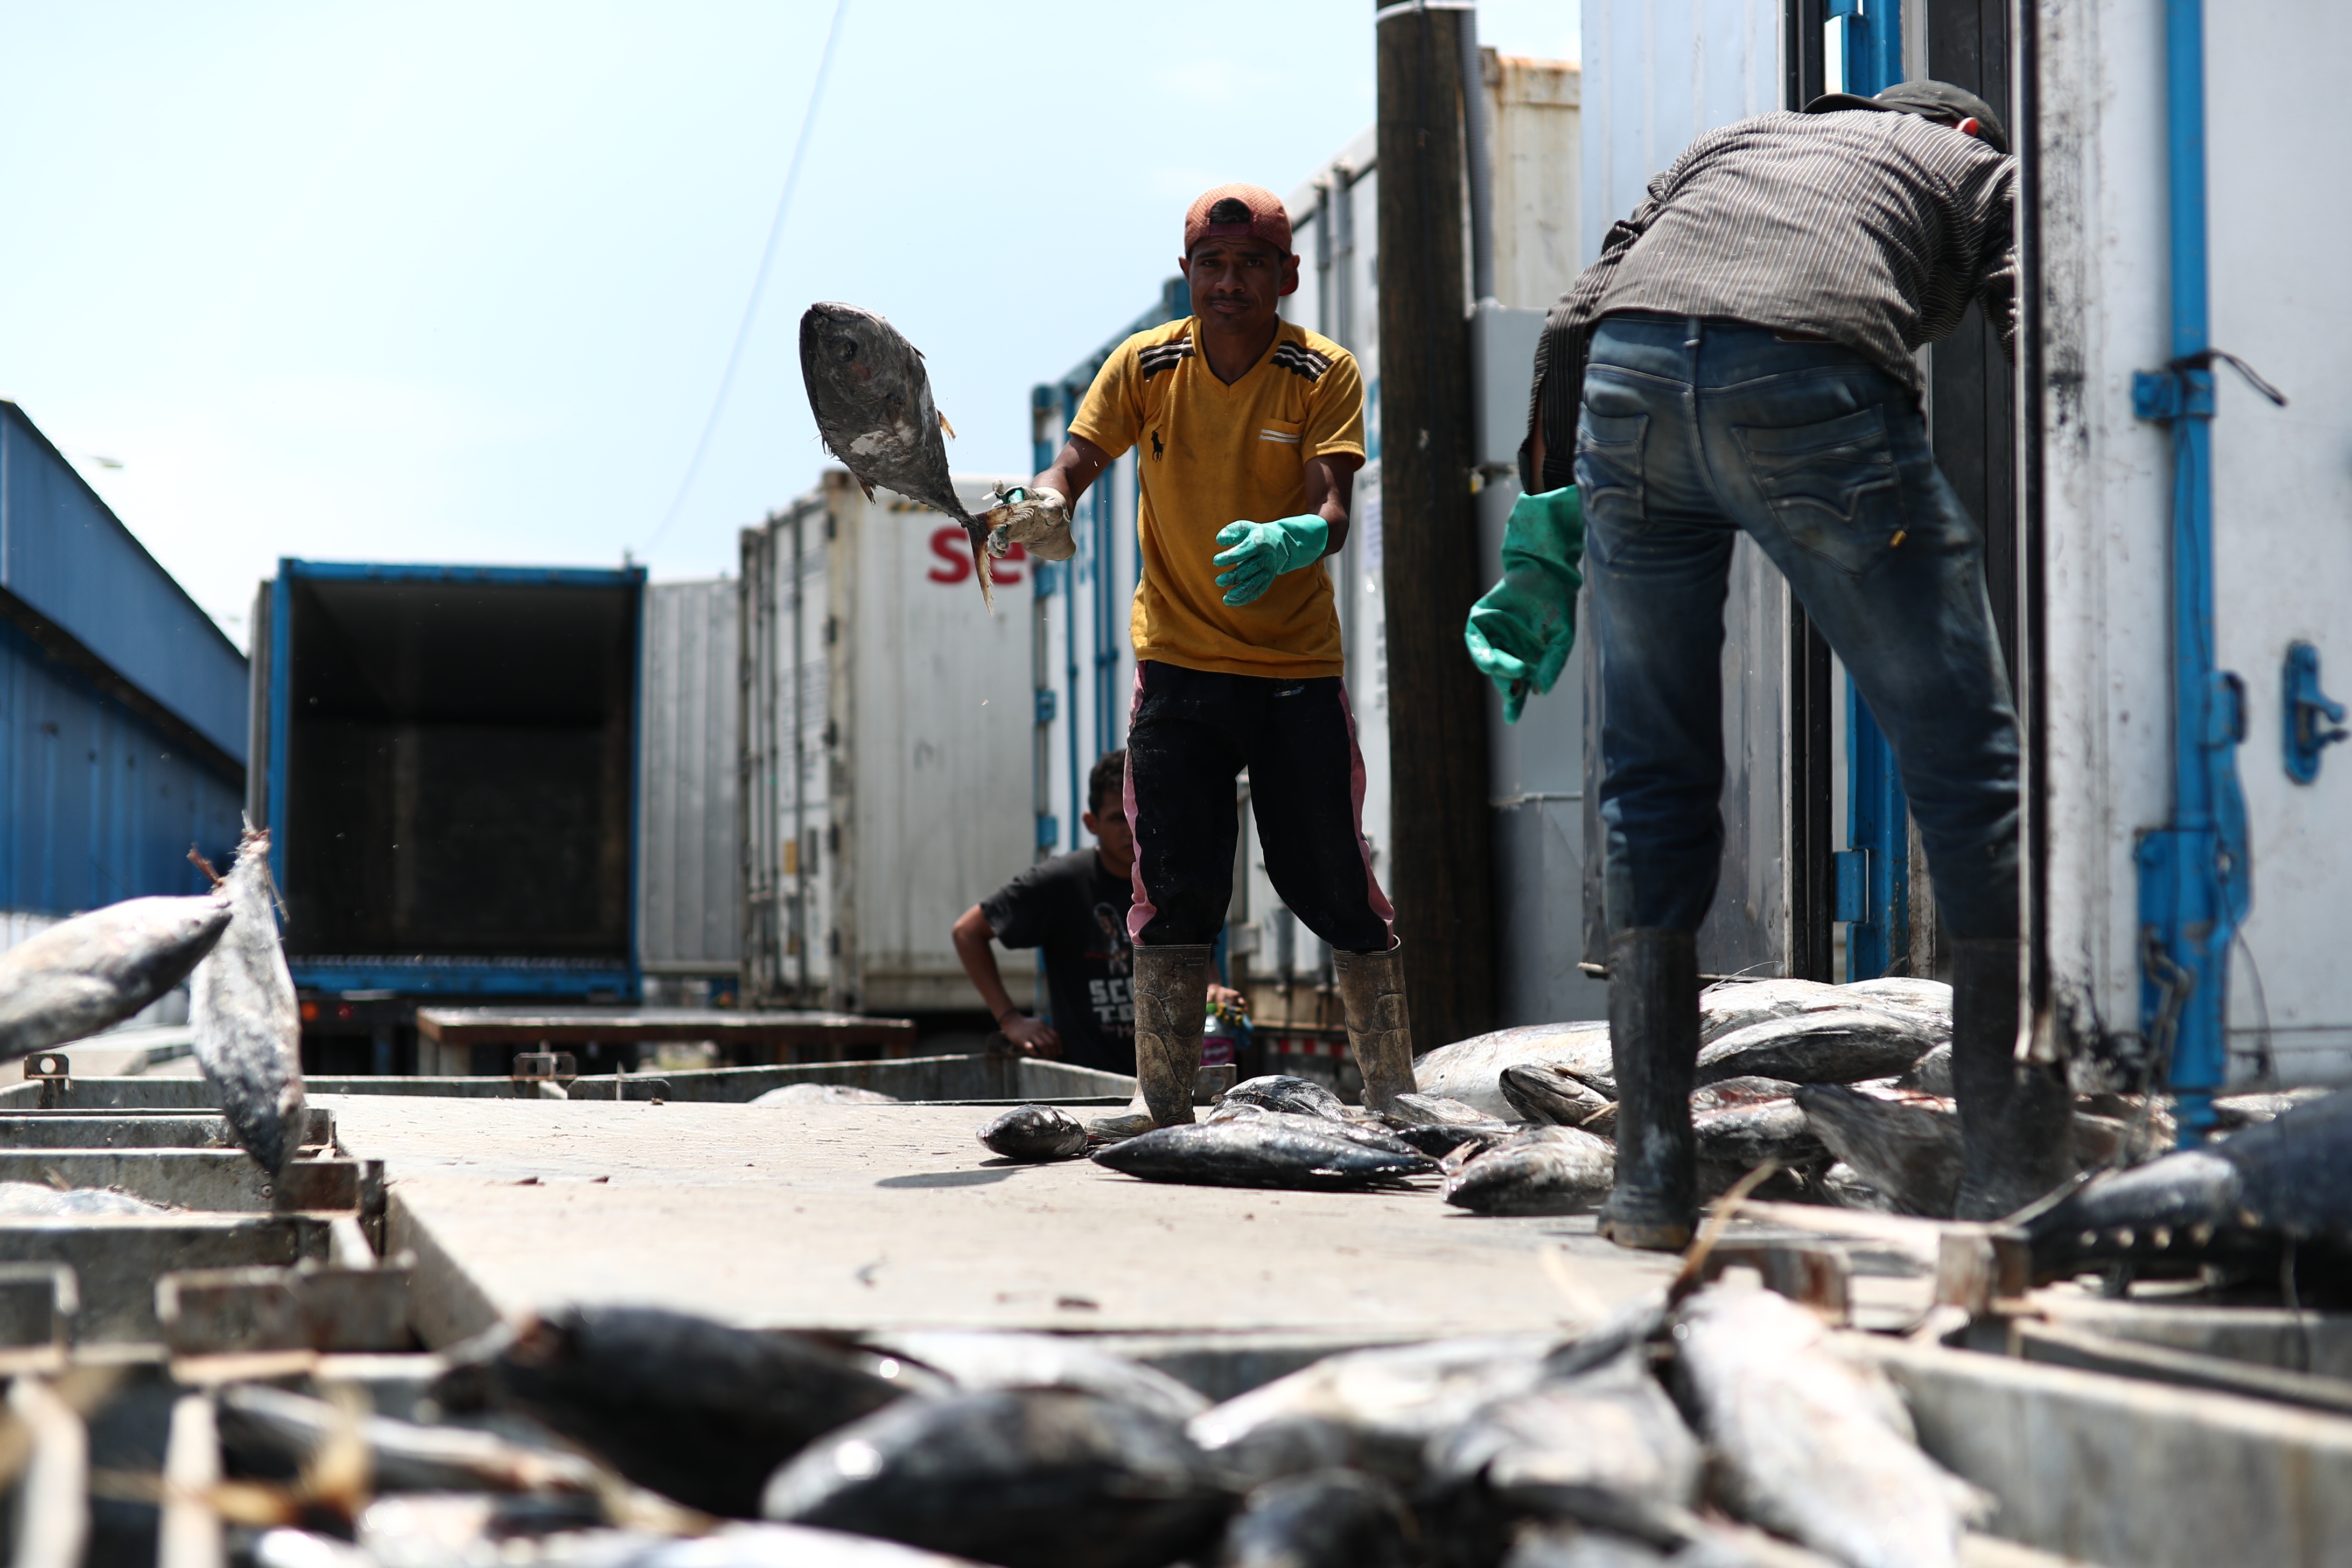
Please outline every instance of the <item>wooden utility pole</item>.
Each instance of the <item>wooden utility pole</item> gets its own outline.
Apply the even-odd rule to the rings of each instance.
[[[1462,638],[1470,605],[1482,591],[1472,489],[1472,415],[1465,274],[1460,34],[1465,12],[1378,1],[1379,343],[1381,516],[1391,789],[1390,889],[1396,909],[1416,1048],[1423,1051],[1495,1026],[1487,700]]]

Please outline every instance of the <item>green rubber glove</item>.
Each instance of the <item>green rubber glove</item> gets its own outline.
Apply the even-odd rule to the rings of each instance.
[[[1506,721],[1516,723],[1528,691],[1548,692],[1554,684],[1574,643],[1574,603],[1583,580],[1578,566],[1583,553],[1584,535],[1579,490],[1572,485],[1544,493],[1519,496],[1509,517],[1501,552],[1503,578],[1472,606],[1464,637],[1475,665],[1493,680],[1503,698]]]
[[[1276,575],[1304,568],[1321,559],[1328,548],[1328,524],[1321,516],[1301,515],[1269,522],[1234,521],[1221,529],[1214,541],[1222,548],[1212,563],[1227,569],[1215,580],[1218,586],[1228,589],[1223,602],[1231,606],[1245,605],[1262,595]]]

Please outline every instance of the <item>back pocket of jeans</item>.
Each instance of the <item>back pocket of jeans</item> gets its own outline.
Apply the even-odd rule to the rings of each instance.
[[[1857,576],[1868,571],[1904,532],[1905,523],[1901,482],[1880,408],[1869,407],[1829,420],[1793,428],[1739,427],[1735,430],[1752,478],[1791,542]]]
[[[1605,525],[1621,535],[1640,529],[1644,520],[1644,446],[1649,416],[1645,413],[1613,415],[1599,413],[1587,406],[1580,411],[1574,468],[1588,531]]]

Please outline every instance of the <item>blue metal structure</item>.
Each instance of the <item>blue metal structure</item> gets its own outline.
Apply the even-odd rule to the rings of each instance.
[[[260,763],[266,773],[256,794],[273,832],[272,869],[295,917],[289,930],[289,963],[298,986],[329,993],[392,992],[406,995],[563,996],[629,1001],[640,993],[635,942],[639,873],[637,759],[643,725],[639,628],[646,570],[322,563],[287,558],[267,593],[267,650],[256,686],[266,687],[268,721]],[[322,890],[306,886],[289,852],[306,826],[299,806],[296,687],[308,678],[297,651],[306,634],[298,620],[302,589],[362,586],[408,589],[421,606],[476,590],[521,590],[511,602],[520,616],[530,613],[530,590],[582,591],[626,595],[627,765],[625,772],[625,934],[596,954],[503,951],[464,954],[321,954],[305,941],[300,918],[304,902]],[[506,670],[486,666],[468,674],[493,694]],[[531,728],[536,716],[525,716],[521,728]]]
[[[1076,719],[1080,710],[1081,658],[1077,589],[1082,580],[1096,584],[1093,611],[1086,625],[1086,667],[1093,681],[1091,710],[1097,737],[1115,731],[1119,701],[1116,675],[1127,630],[1116,609],[1120,602],[1106,590],[1117,543],[1116,510],[1109,473],[1106,473],[1082,502],[1073,531],[1082,529],[1079,554],[1045,579],[1041,565],[1037,590],[1042,602],[1058,584],[1066,607],[1065,689],[1056,706],[1066,721],[1070,817],[1067,847],[1079,847],[1085,773]],[[1166,279],[1159,300],[1055,382],[1032,388],[1034,465],[1041,472],[1059,452],[1059,438],[1048,431],[1067,429],[1099,369],[1128,336],[1191,315],[1189,285],[1181,277]],[[1040,816],[1040,843],[1061,842],[1057,832],[1048,840],[1050,817]],[[1058,427],[1050,416],[1059,411]]]
[[[64,632],[103,666],[216,751],[216,761],[241,768],[247,747],[247,664],[234,644],[149,553],[16,404],[0,400],[0,584],[12,606]]]
[[[136,896],[201,892],[206,880],[186,857],[192,846],[222,866],[236,849],[247,738],[246,660],[15,404],[0,401],[0,910],[58,916]]]
[[[1837,919],[1849,923],[1846,948],[1847,981],[1878,977],[1907,963],[1910,952],[1908,806],[1886,738],[1849,679],[1847,688],[1849,848],[1837,854]],[[1900,0],[1827,0],[1824,16],[1843,19],[1842,47],[1844,91],[1871,96],[1904,79]]]
[[[2142,1029],[2159,1070],[2168,1073],[2183,1146],[2200,1144],[2213,1125],[2212,1092],[2225,1081],[2228,967],[2231,944],[2251,905],[2251,845],[2235,752],[2245,733],[2245,694],[2238,676],[2218,669],[2214,632],[2212,439],[2215,392],[2209,332],[2202,0],[2166,0],[2166,58],[2170,359],[2163,368],[2134,376],[2134,412],[2169,426],[2175,462],[2171,527],[2174,806],[2167,826],[2143,834],[2137,847],[2142,967]]]

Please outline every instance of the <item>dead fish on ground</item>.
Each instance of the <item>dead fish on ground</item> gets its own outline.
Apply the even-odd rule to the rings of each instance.
[[[1053,1106],[1028,1104],[1003,1111],[981,1128],[976,1136],[983,1145],[1003,1157],[1023,1163],[1043,1163],[1074,1158],[1085,1153],[1088,1141],[1086,1126],[1066,1111]]]
[[[1506,1123],[1466,1101],[1423,1091],[1397,1095],[1391,1101],[1391,1110],[1383,1119],[1393,1124],[1400,1118],[1423,1125],[1438,1124],[1486,1129]]]
[[[984,1568],[966,1558],[953,1557],[860,1534],[795,1525],[736,1523],[707,1535],[647,1546],[641,1536],[636,1551],[610,1560],[596,1555],[593,1542],[563,1559],[567,1568]],[[301,1568],[335,1568],[331,1563],[305,1563]]]
[[[1895,1079],[1895,1087],[1946,1098],[1951,1098],[1956,1092],[1952,1075],[1952,1046],[1948,1042],[1928,1051]]]
[[[2328,1089],[2306,1088],[2270,1093],[2257,1093],[2216,1097],[2212,1102],[2218,1131],[2232,1131],[2271,1121],[2303,1103],[2326,1096]]]
[[[1436,1169],[1435,1163],[1416,1151],[1399,1154],[1367,1146],[1340,1130],[1318,1127],[1317,1118],[1270,1114],[1160,1128],[1097,1150],[1091,1158],[1108,1168],[1146,1180],[1202,1185],[1318,1190],[1356,1190],[1393,1184]]]
[[[873,1090],[849,1085],[802,1082],[788,1085],[764,1092],[748,1102],[751,1106],[767,1107],[799,1105],[876,1105],[902,1103],[895,1097]]]
[[[992,611],[992,567],[983,544],[989,529],[966,510],[951,481],[942,435],[950,427],[934,405],[922,354],[882,317],[843,302],[818,302],[807,308],[800,325],[800,353],[805,388],[823,444],[857,479],[869,500],[877,483],[923,504],[962,524],[970,539],[974,570],[987,605]]]
[[[944,1386],[897,1360],[797,1335],[751,1331],[687,1314],[646,1308],[581,1306],[540,1318],[504,1342],[488,1367],[494,1396],[603,1458],[629,1479],[706,1513],[756,1518],[761,1486],[778,1466],[823,1434],[889,1405],[904,1394]]]
[[[1889,1214],[1897,1212],[1894,1202],[1869,1183],[1851,1165],[1837,1160],[1813,1179],[1813,1190],[1820,1199],[1832,1205]]]
[[[1901,1214],[1947,1219],[1952,1216],[1964,1166],[1958,1118],[1952,1100],[1924,1095],[1878,1096],[1845,1085],[1825,1084],[1800,1087],[1795,1100],[1823,1144]]]
[[[1354,1469],[1335,1468],[1281,1479],[1255,1489],[1230,1522],[1213,1562],[1215,1568],[1408,1568],[1419,1560],[1413,1548],[1414,1524],[1395,1490],[1379,1479]]]
[[[1447,1499],[1439,1508],[1456,1531],[1486,1537],[1496,1548],[1508,1523],[1520,1519],[1571,1520],[1672,1548],[1695,1536],[1702,1459],[1700,1447],[1637,1349],[1588,1371],[1488,1405],[1455,1429],[1431,1441],[1428,1464],[1433,1482]]]
[[[1181,1426],[1151,1411],[1088,1394],[1059,1390],[987,1391],[905,1403],[833,1433],[777,1472],[765,1489],[761,1512],[772,1519],[868,1534],[1013,1568],[1157,1568],[1213,1543],[1234,1500]]]
[[[9,1060],[97,1033],[148,1006],[184,979],[230,924],[230,902],[218,894],[199,897],[152,897],[125,900],[58,923],[0,955],[0,1060]]]
[[[1953,987],[1948,983],[1924,978],[1906,976],[1886,976],[1846,984],[1835,988],[1848,995],[1864,998],[1872,1005],[1896,1007],[1943,1018],[1948,1028],[1953,1009]]]
[[[1591,1116],[1613,1101],[1613,1097],[1600,1092],[1566,1069],[1549,1063],[1521,1063],[1504,1068],[1497,1085],[1503,1097],[1528,1121],[1579,1127]]]
[[[1524,1125],[1487,1122],[1474,1126],[1453,1123],[1404,1123],[1393,1126],[1396,1135],[1417,1150],[1440,1161],[1442,1170],[1445,1161],[1458,1155],[1462,1161],[1526,1130]]]
[[[1181,1422],[1207,1408],[1209,1402],[1191,1387],[1153,1367],[1095,1348],[1080,1339],[1057,1334],[1003,1331],[917,1330],[870,1334],[862,1341],[868,1347],[920,1365],[963,1391],[1019,1388],[1064,1388],[1117,1399]]]
[[[1217,1099],[1219,1107],[1254,1105],[1271,1110],[1312,1115],[1337,1121],[1346,1119],[1347,1107],[1329,1089],[1308,1079],[1287,1075],[1268,1075],[1244,1080],[1228,1089]]]
[[[1520,1334],[1429,1341],[1334,1354],[1216,1405],[1190,1421],[1187,1433],[1223,1469],[1250,1485],[1334,1468],[1355,1468],[1410,1487],[1423,1475],[1425,1450],[1433,1436],[1452,1429],[1494,1400],[1527,1393],[1547,1375],[1546,1358],[1563,1347],[1563,1336]]]
[[[1244,1104],[1219,1107],[1202,1120],[1205,1121],[1232,1121],[1275,1118],[1276,1126],[1286,1125],[1284,1117],[1316,1134],[1339,1137],[1369,1149],[1402,1157],[1427,1157],[1418,1145],[1407,1140],[1380,1121],[1349,1118],[1336,1119],[1272,1110],[1255,1104]]]
[[[60,1190],[42,1184],[15,1181],[0,1181],[0,1218],[66,1218],[148,1216],[173,1212],[165,1207],[110,1188],[72,1188]]]
[[[1935,1464],[1917,1447],[1908,1414],[1883,1373],[1832,1349],[1826,1326],[1812,1311],[1759,1287],[1717,1282],[1683,1302],[1675,1329],[1677,1373],[1685,1381],[1716,1462],[1715,1475],[1730,1511],[1855,1568],[1956,1568],[1963,1526],[1982,1506],[1972,1489]]]
[[[2098,1175],[2037,1212],[2030,1208],[2021,1219],[2028,1233],[2037,1279],[2045,1280],[2114,1263],[2185,1267],[2207,1260],[2270,1276],[2288,1242],[2297,1248],[2297,1264],[2335,1271],[2352,1265],[2352,1091],[2336,1091],[2202,1149],[2178,1152],[2131,1169]]]
[[[377,1491],[592,1491],[599,1485],[600,1472],[586,1460],[568,1453],[523,1447],[488,1433],[454,1426],[425,1426],[370,1414],[355,1422],[331,1403],[260,1384],[231,1384],[219,1394],[218,1434],[227,1474],[237,1478],[291,1480],[333,1440],[351,1431],[368,1450],[370,1484]]]
[[[294,1152],[305,1102],[299,1055],[300,1024],[299,1004],[276,922],[268,862],[269,834],[247,828],[224,886],[232,917],[227,930],[192,971],[190,1009],[194,1054],[239,1146],[272,1175],[281,1171]]]
[[[1565,1215],[1591,1207],[1607,1195],[1614,1180],[1615,1145],[1580,1129],[1552,1126],[1536,1130],[1479,1154],[1448,1178],[1444,1194],[1447,1203],[1485,1215]]]
[[[1540,1063],[1607,1072],[1612,1069],[1606,1022],[1594,1021],[1517,1026],[1466,1038],[1426,1053],[1415,1060],[1414,1072],[1420,1094],[1454,1099],[1496,1120],[1510,1121],[1519,1114],[1499,1090],[1502,1068],[1513,1065]]]
[[[1690,1102],[1694,1114],[1766,1103],[1775,1100],[1790,1099],[1799,1086],[1787,1080],[1756,1076],[1744,1076],[1721,1080],[1697,1088],[1692,1093]]]
[[[1696,1082],[1702,1085],[1734,1077],[1762,1076],[1802,1083],[1848,1083],[1900,1073],[1940,1042],[1927,1026],[1916,1019],[1876,1009],[1845,1008],[1803,1014],[1751,1024],[1701,1046]]]
[[[1696,1113],[1692,1119],[1700,1166],[1715,1165],[1730,1171],[1729,1182],[1769,1160],[1785,1171],[1801,1171],[1829,1163],[1829,1152],[1795,1099],[1780,1098],[1731,1105]]]

